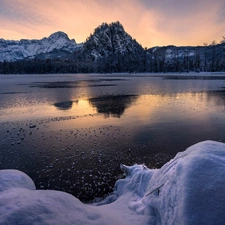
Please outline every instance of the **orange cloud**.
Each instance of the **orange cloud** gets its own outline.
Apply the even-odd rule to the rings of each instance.
[[[63,1],[55,0],[41,0],[37,1],[21,0],[10,0],[12,1],[1,0],[2,8],[2,13],[0,15],[0,37],[7,39],[35,38],[39,39],[49,35],[54,32],[61,30],[68,34],[70,38],[74,38],[79,43],[84,41],[97,26],[104,22],[109,22],[119,21],[123,24],[126,31],[144,47],[159,46],[172,44],[177,45],[200,45],[204,42],[210,43],[213,39],[218,40],[224,35],[225,23],[222,19],[219,22],[219,17],[223,18],[221,12],[223,0],[214,0],[213,2],[208,0],[193,1],[173,0],[163,0],[159,2],[148,0],[126,0],[122,1],[116,0],[109,1],[99,0],[88,0],[82,1],[67,0]]]

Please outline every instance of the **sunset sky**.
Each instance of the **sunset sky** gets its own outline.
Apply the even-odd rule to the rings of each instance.
[[[214,40],[219,42],[225,34],[225,0],[126,0],[63,0],[39,0],[35,1],[25,0],[0,0],[0,38],[12,40],[27,39],[39,39],[49,36],[52,32],[61,31],[67,33],[70,39],[74,38],[77,43],[84,42],[89,35],[93,32],[95,28],[104,22],[111,23],[111,22],[120,21],[126,31],[144,47],[171,45],[203,45],[204,42],[210,43]]]

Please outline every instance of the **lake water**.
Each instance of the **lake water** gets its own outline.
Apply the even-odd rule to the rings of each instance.
[[[204,140],[212,140],[225,142],[225,74],[181,74],[177,75],[169,74],[99,74],[15,75],[0,75],[0,82],[0,169],[18,169],[26,173],[32,178],[39,189],[49,189],[62,190],[72,194],[84,201],[88,201],[95,197],[101,197],[110,192],[116,180],[122,176],[119,167],[120,163],[128,164],[143,163],[152,168],[158,168],[171,159],[178,151],[183,151],[191,145]]]

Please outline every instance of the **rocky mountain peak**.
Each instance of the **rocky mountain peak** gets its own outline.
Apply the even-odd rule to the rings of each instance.
[[[56,32],[50,35],[48,38],[49,39],[53,40],[53,39],[57,40],[60,39],[64,39],[68,41],[70,41],[70,40],[67,34],[61,31],[57,31],[59,32]]]
[[[135,57],[140,54],[143,54],[144,51],[140,44],[139,44],[127,33],[126,32],[120,22],[114,22],[110,24],[104,23],[98,27],[94,30],[94,33],[89,36],[84,44],[83,51],[86,55],[92,61],[97,61],[102,58],[109,58],[111,57],[116,58],[124,56],[128,57]]]

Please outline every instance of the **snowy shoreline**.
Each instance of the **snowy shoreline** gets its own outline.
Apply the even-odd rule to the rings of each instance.
[[[115,190],[114,195],[104,200],[99,206],[83,204],[78,199],[71,195],[60,191],[42,190],[36,190],[34,183],[26,174],[16,170],[0,170],[0,224],[8,225],[25,224],[40,224],[44,225],[51,224],[113,224],[191,224],[223,224],[225,220],[224,208],[225,206],[225,144],[212,141],[204,141],[190,147],[186,151],[178,153],[175,158],[171,160],[160,169],[149,169],[143,165],[126,166],[122,164],[121,168],[126,172],[126,178],[118,180],[115,185]]]

